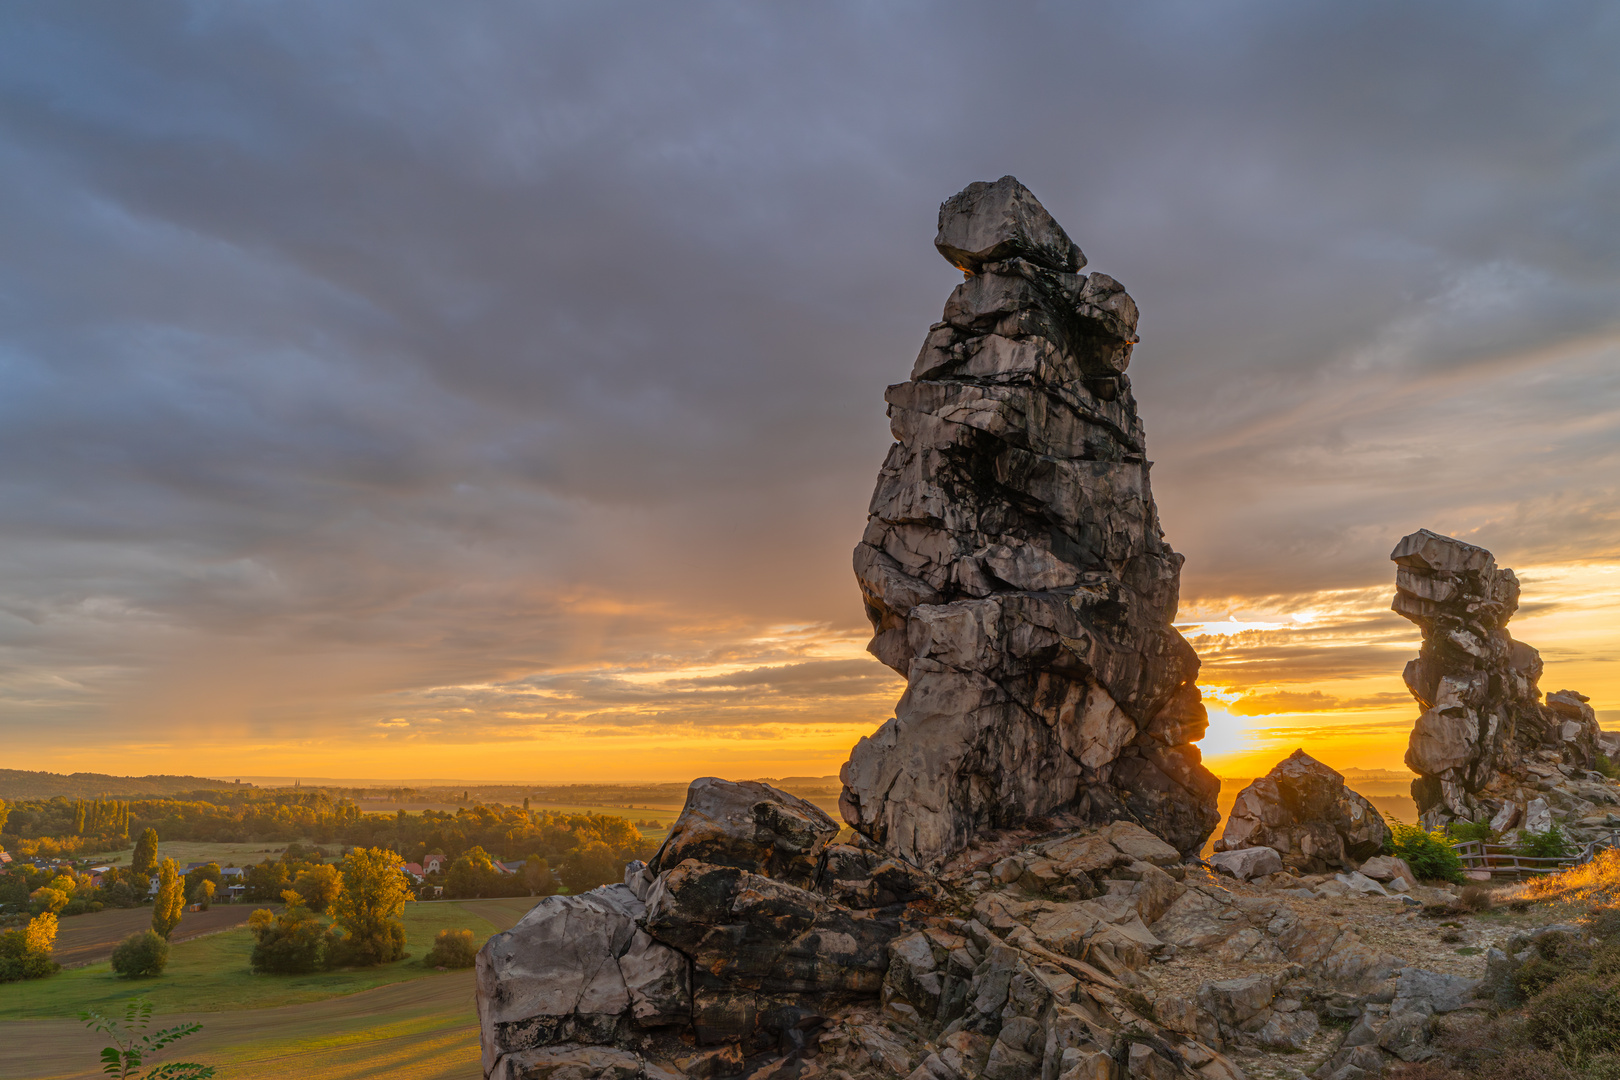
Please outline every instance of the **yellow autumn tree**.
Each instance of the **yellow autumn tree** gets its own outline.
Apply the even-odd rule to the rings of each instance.
[[[183,882],[174,859],[164,859],[159,868],[159,887],[154,902],[151,926],[153,931],[166,940],[181,920],[185,902]]]

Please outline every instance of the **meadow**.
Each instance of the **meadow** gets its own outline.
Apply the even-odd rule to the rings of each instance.
[[[245,926],[174,944],[168,969],[159,978],[133,981],[115,977],[105,962],[62,972],[48,979],[0,986],[0,1080],[37,1080],[100,1075],[96,1057],[105,1040],[86,1031],[74,1017],[85,1008],[111,1014],[137,993],[153,1001],[163,1026],[189,1019],[204,1023],[203,1033],[182,1043],[179,1058],[221,1065],[221,1075],[246,1078],[294,1075],[322,1080],[381,1075],[415,1078],[479,1077],[478,1044],[471,971],[441,972],[420,963],[438,930],[468,928],[479,942],[514,924],[536,902],[531,898],[408,903],[404,917],[411,959],[380,967],[291,976],[253,975],[247,965],[253,941]]]

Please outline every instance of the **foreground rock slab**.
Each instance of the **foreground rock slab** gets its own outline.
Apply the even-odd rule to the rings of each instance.
[[[894,443],[881,470],[853,565],[875,633],[869,651],[909,680],[893,718],[856,746],[842,772],[844,819],[878,846],[925,869],[939,867],[979,833],[1040,822],[1132,820],[1188,855],[1198,850],[1215,825],[1217,784],[1194,746],[1208,723],[1195,683],[1199,659],[1174,627],[1182,559],[1164,540],[1151,490],[1144,434],[1126,370],[1137,338],[1137,307],[1121,285],[1103,273],[1079,274],[1085,257],[1027,189],[1008,177],[968,187],[941,207],[936,247],[966,274],[924,342],[909,380],[887,391]]]

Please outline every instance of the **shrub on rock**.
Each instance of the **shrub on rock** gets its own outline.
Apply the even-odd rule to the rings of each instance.
[[[148,977],[160,975],[166,966],[170,952],[170,945],[162,936],[149,929],[129,935],[115,949],[111,958],[111,968],[117,974],[126,978]]]

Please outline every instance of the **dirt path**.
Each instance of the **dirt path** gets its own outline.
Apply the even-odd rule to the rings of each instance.
[[[130,934],[150,927],[152,915],[151,906],[129,909],[111,909],[62,919],[53,953],[54,958],[66,968],[107,960],[117,944]],[[202,912],[186,911],[170,939],[174,943],[244,924],[256,908],[267,905],[245,903],[241,904],[217,904]]]

